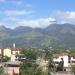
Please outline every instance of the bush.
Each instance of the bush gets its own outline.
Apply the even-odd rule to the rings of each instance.
[[[75,65],[71,65],[71,69],[74,74],[75,75]]]
[[[4,72],[3,68],[4,67],[0,66],[0,75],[6,75]]]

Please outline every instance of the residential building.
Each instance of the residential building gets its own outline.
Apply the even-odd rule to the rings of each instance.
[[[26,60],[26,58],[24,54],[12,54],[11,57],[11,61],[22,61],[22,62]]]
[[[59,63],[61,60],[61,58],[63,58],[64,64],[63,63],[64,71],[71,71],[71,65],[75,64],[75,53],[61,53],[59,54],[58,52],[57,54],[53,54],[53,60],[55,63]]]
[[[20,54],[20,53],[22,49],[20,48],[4,48],[2,49],[1,47],[0,52],[1,57],[2,56],[6,56],[11,57],[12,54]]]
[[[11,62],[6,62],[3,67],[4,68],[4,72],[8,75],[20,75],[20,66],[21,62],[19,61],[14,61],[16,62],[12,61],[13,62],[9,61]]]

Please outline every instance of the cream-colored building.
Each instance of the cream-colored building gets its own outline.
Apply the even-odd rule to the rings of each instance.
[[[12,54],[19,54],[20,53],[22,49],[20,48],[3,48],[5,49],[0,49],[0,55],[5,56],[11,57]]]

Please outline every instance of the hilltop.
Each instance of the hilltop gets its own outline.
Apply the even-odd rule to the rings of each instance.
[[[7,28],[3,26],[0,26],[0,47],[12,47],[12,44],[15,43],[16,45],[16,47],[32,47],[41,48],[46,47],[61,48],[75,48],[75,25],[67,23],[63,24],[52,24],[45,28],[33,28],[24,26],[20,26],[13,29]]]

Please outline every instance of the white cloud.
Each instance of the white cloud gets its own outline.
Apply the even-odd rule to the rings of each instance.
[[[14,16],[18,16],[29,15],[33,13],[33,11],[32,10],[28,11],[24,10],[7,10],[3,11],[0,11],[0,14],[4,14],[6,16],[13,17]]]
[[[35,27],[39,27],[43,28],[48,26],[48,25],[52,23],[49,21],[55,21],[55,19],[53,18],[40,18],[42,19],[30,20],[21,20],[16,22],[16,25],[21,26],[29,26],[35,28]]]
[[[24,3],[24,1],[18,0],[11,0],[8,2],[12,2],[14,4],[19,5],[23,5]]]
[[[4,25],[4,23],[0,22],[0,26]]]
[[[64,12],[60,11],[55,11],[54,13],[53,11],[53,15],[52,13],[53,17],[55,17],[58,21],[60,23],[68,23],[75,24],[75,11],[68,11]]]
[[[75,24],[75,11],[70,11],[72,12],[68,11],[64,12],[60,11],[56,11],[51,14],[50,18],[43,18],[35,19],[31,19],[34,17],[28,18],[28,21],[25,16],[23,17],[25,18],[21,18],[21,16],[25,15],[29,16],[28,15],[30,14],[31,16],[33,12],[32,11],[28,11],[22,10],[23,11],[17,10],[19,11],[15,10],[7,10],[2,13],[5,14],[6,16],[10,16],[8,17],[6,17],[4,21],[7,22],[4,24],[7,24],[8,22],[8,25],[11,20],[11,25],[13,25],[13,27],[18,26],[29,26],[35,28],[35,27],[39,27],[43,28],[46,27],[51,24],[52,21],[56,21],[56,19],[58,23],[68,23]],[[15,16],[20,16],[20,18],[19,18]],[[1,14],[1,10],[0,12]],[[10,25],[10,27],[11,27],[11,26]]]

